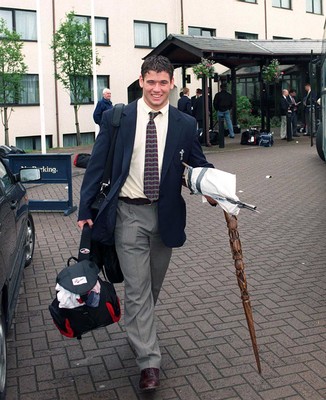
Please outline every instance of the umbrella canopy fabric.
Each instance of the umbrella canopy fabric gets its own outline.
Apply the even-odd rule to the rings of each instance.
[[[255,211],[257,207],[241,202],[236,194],[236,175],[218,169],[210,168],[205,168],[199,167],[193,168],[189,166],[186,166],[185,175],[185,181],[187,186],[193,194],[197,194],[209,196],[218,202],[222,209],[229,214],[237,216],[241,208],[246,208]]]

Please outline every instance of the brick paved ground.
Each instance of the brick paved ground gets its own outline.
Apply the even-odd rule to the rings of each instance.
[[[325,239],[326,235],[325,180],[326,165],[318,157],[306,137],[290,143],[277,141],[273,148],[251,148],[240,146],[238,137],[233,143],[229,138],[225,149],[206,149],[208,159],[221,169],[237,174],[237,188],[241,199],[258,205],[260,215],[241,210],[239,217],[239,227],[255,321],[263,372],[261,377],[257,372],[239,296],[222,210],[201,204],[199,197],[184,194],[188,205],[187,243],[183,248],[175,250],[157,308],[158,330],[163,356],[161,388],[154,394],[141,395],[137,389],[138,375],[133,353],[126,339],[123,322],[85,335],[81,341],[63,338],[55,328],[47,310],[54,294],[55,277],[69,256],[75,253],[79,243],[79,233],[76,227],[76,213],[66,217],[61,213],[34,213],[37,235],[37,244],[33,263],[25,272],[15,318],[9,337],[8,350],[9,365],[8,378],[8,400],[101,400],[164,400],[226,400],[326,399],[326,368]],[[52,187],[40,186],[36,191],[61,197],[65,195],[65,187]],[[74,167],[73,187],[76,205],[83,171]],[[123,284],[115,286],[123,302]]]

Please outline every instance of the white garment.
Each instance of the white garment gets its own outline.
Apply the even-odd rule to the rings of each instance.
[[[74,308],[79,307],[85,304],[84,302],[81,303],[77,300],[80,300],[80,296],[79,294],[75,294],[63,288],[61,285],[57,284],[55,288],[57,292],[57,298],[59,302],[59,308],[66,308],[70,309]]]
[[[146,129],[149,119],[149,112],[153,111],[145,102],[142,98],[138,100],[137,107],[137,118],[135,138],[133,151],[130,165],[129,174],[120,192],[119,196],[133,198],[144,198],[146,197],[143,192],[144,171],[146,136]],[[168,104],[160,110],[155,110],[155,111],[160,111],[160,114],[155,117],[154,122],[156,126],[158,151],[159,173],[161,173],[167,133],[169,104]]]
[[[66,308],[71,309],[85,305],[85,302],[81,301],[80,299],[80,295],[78,294],[73,293],[67,290],[57,283],[55,289],[57,292],[57,298],[59,302],[59,308]],[[95,285],[91,290],[97,294],[99,294],[101,289],[101,287],[99,281],[97,281]]]

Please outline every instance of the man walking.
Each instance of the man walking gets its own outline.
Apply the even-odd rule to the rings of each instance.
[[[143,93],[141,99],[125,106],[121,120],[115,148],[111,189],[94,222],[91,205],[99,190],[105,163],[112,137],[112,111],[104,113],[100,132],[95,143],[82,185],[78,222],[80,229],[86,223],[92,226],[93,238],[108,243],[115,243],[122,271],[124,275],[125,293],[125,326],[127,334],[137,356],[136,361],[141,372],[139,386],[143,390],[152,390],[158,387],[161,358],[154,316],[154,308],[171,258],[172,248],[182,246],[186,238],[184,230],[186,222],[186,214],[185,203],[181,195],[181,191],[184,167],[183,161],[192,166],[213,167],[206,159],[197,138],[195,119],[169,105],[169,93],[174,88],[173,67],[169,60],[162,56],[152,56],[143,61],[139,83]],[[213,199],[207,198],[211,204],[217,204]]]

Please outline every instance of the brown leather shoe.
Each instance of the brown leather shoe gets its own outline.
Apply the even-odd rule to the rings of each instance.
[[[146,368],[141,371],[141,375],[139,383],[139,388],[142,390],[147,391],[154,390],[160,386],[159,373],[159,369],[155,368]]]

